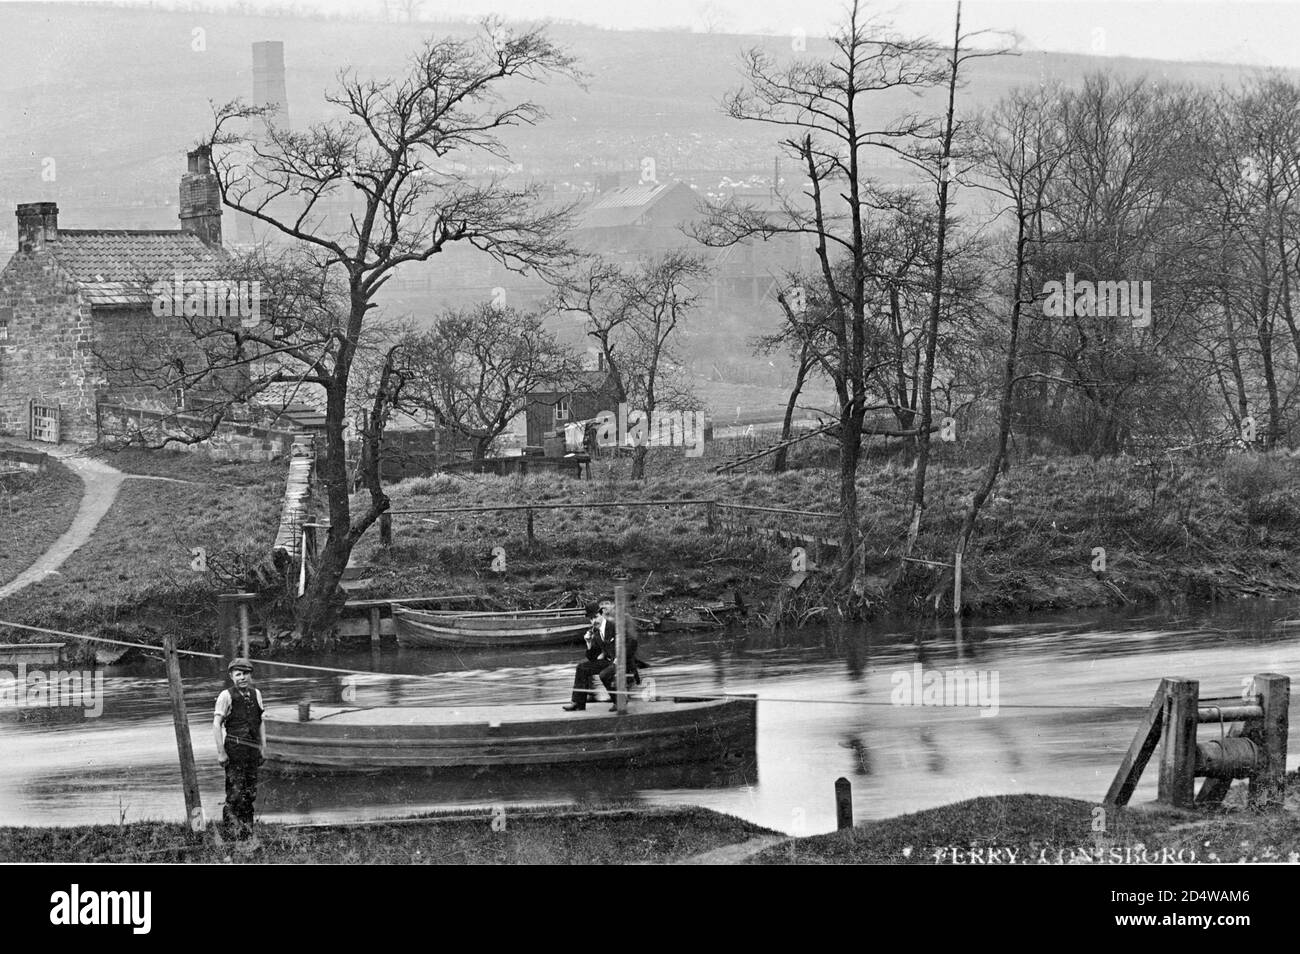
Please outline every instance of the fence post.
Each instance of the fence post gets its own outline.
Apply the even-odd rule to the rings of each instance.
[[[1262,744],[1267,758],[1266,767],[1250,778],[1248,801],[1249,805],[1281,809],[1285,791],[1285,768],[1288,739],[1288,710],[1290,687],[1289,677],[1274,673],[1265,673],[1254,676],[1253,691],[1260,694],[1263,712],[1257,742]]]
[[[381,546],[388,547],[392,546],[392,527],[391,514],[386,511],[380,515],[379,521],[380,527],[380,540]]]
[[[1167,678],[1161,681],[1164,697],[1164,719],[1158,787],[1158,802],[1177,808],[1191,808],[1194,804],[1196,737],[1198,714],[1199,683],[1193,679]]]
[[[177,742],[188,825],[192,831],[202,831],[205,827],[193,751],[174,635],[165,635],[164,640],[164,650],[174,728]]]
[[[715,531],[716,521],[716,502],[711,500],[706,503],[706,531],[711,532]]]
[[[835,789],[837,824],[837,830],[853,828],[853,814],[851,788],[851,784],[847,778],[841,777],[835,781]]]
[[[527,541],[530,547],[535,542],[534,527],[534,512],[532,508],[526,509],[526,531]]]

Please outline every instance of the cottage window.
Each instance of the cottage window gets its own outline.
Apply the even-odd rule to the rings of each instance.
[[[555,406],[555,421],[565,421],[569,420],[571,415],[570,397],[560,397]]]

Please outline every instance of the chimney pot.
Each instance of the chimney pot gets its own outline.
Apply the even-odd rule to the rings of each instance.
[[[44,250],[47,242],[58,241],[58,208],[55,202],[20,203],[16,208],[16,214],[18,229],[18,250],[31,252]]]

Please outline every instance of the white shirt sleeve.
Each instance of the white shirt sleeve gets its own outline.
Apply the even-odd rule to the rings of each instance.
[[[219,718],[224,722],[231,712],[232,702],[230,691],[226,689],[219,694],[216,701],[214,715]]]

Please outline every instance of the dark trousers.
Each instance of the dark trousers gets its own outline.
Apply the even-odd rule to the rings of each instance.
[[[588,701],[594,699],[595,692],[592,688],[592,678],[600,675],[609,664],[603,659],[583,661],[576,668],[571,704],[579,708],[584,708]]]
[[[227,739],[225,749],[228,757],[225,766],[225,782],[226,800],[223,810],[223,822],[228,825],[233,823],[251,828],[254,818],[254,802],[257,794],[258,774],[261,756],[256,743],[242,743],[236,740]]]
[[[617,668],[616,663],[606,661],[599,674],[600,680],[609,694],[612,702],[617,703],[616,680]],[[627,685],[631,685],[638,679],[636,666],[637,650],[637,642],[634,638],[627,641],[626,658]]]

